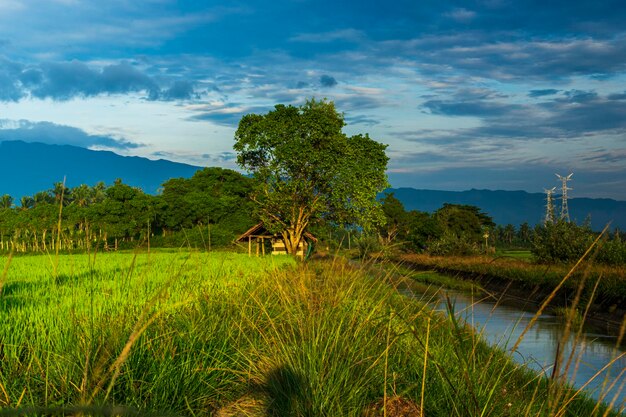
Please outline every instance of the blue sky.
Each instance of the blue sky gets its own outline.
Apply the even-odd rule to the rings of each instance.
[[[479,188],[539,191],[558,185],[554,173],[574,173],[572,196],[626,198],[626,3],[622,1],[539,1],[529,0],[433,1],[324,1],[290,0],[231,2],[153,0],[0,0],[0,140],[16,139],[67,144],[207,166],[235,167],[232,148],[234,131],[242,114],[267,112],[277,103],[300,104],[310,97],[331,99],[346,116],[348,134],[365,133],[388,145],[389,176],[392,186],[454,190]]]

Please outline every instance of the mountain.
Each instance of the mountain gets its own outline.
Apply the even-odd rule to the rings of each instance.
[[[124,157],[108,151],[95,151],[68,145],[51,145],[18,141],[0,141],[0,195],[10,194],[18,201],[20,197],[52,188],[54,182],[61,181],[66,177],[66,184],[71,187],[83,184],[93,185],[100,181],[110,184],[119,177],[127,184],[139,187],[147,193],[155,193],[164,181],[176,177],[191,177],[200,167],[163,160],[151,160],[139,157]],[[529,193],[522,191],[508,191],[472,190],[460,192],[403,188],[389,189],[404,204],[406,209],[433,212],[445,203],[467,204],[477,206],[493,217],[496,223],[518,225],[525,222],[533,225],[542,221],[545,210],[545,195],[540,193]],[[626,202],[607,199],[574,198],[569,201],[570,218],[580,223],[590,215],[593,229],[602,229],[606,223],[612,220],[612,225],[626,231]],[[558,213],[560,201],[555,200]]]
[[[532,225],[540,223],[545,215],[545,194],[539,193],[530,193],[523,191],[506,191],[478,190],[474,189],[462,192],[429,190],[408,188],[389,189],[404,205],[407,210],[417,210],[429,212],[435,211],[445,203],[464,204],[477,206],[492,217],[497,224],[512,224],[516,226],[526,222]],[[611,227],[617,227],[622,230],[626,230],[626,201],[619,201],[611,199],[569,198],[568,203],[570,218],[580,224],[590,216],[593,230],[601,230],[608,222],[612,222]],[[560,214],[560,200],[555,199],[555,215]]]
[[[65,176],[67,186],[72,187],[82,184],[95,185],[99,180],[111,185],[117,177],[122,179],[124,183],[139,187],[147,193],[155,193],[164,181],[176,177],[190,177],[200,167],[163,160],[151,160],[139,157],[125,157],[106,151],[94,151],[79,147],[64,145],[51,145],[18,141],[1,141],[0,146],[0,195],[10,194],[18,201],[23,196],[52,188],[54,182],[63,181]]]

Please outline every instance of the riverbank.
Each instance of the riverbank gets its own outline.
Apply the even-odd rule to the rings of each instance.
[[[612,335],[619,334],[626,317],[626,268],[592,265],[584,263],[574,270],[569,279],[563,282],[563,278],[571,272],[573,265],[543,265],[508,257],[491,257],[483,256],[461,257],[437,257],[419,254],[405,254],[397,257],[396,261],[405,267],[420,271],[435,271],[463,282],[471,282],[487,291],[495,297],[521,304],[539,306],[553,291],[557,286],[561,285],[550,304],[552,308],[563,308],[571,306],[579,287],[583,285],[582,298],[579,304],[581,310],[585,309],[592,293],[594,295],[589,306],[587,318],[588,322]]]
[[[173,253],[75,255],[57,257],[58,267],[52,271],[48,257],[15,257],[3,277],[3,291],[0,300],[3,325],[0,329],[0,408],[30,410],[30,414],[77,414],[102,415],[168,411],[168,415],[191,416],[385,416],[396,417],[394,409],[430,417],[479,415],[502,416],[603,416],[606,408],[557,379],[551,381],[514,362],[507,354],[486,344],[469,326],[429,308],[425,303],[403,295],[395,289],[398,281],[384,272],[378,274],[341,259],[300,264],[287,257],[250,258],[243,254]],[[8,260],[0,257],[0,266]]]

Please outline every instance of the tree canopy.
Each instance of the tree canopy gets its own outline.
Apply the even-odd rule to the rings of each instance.
[[[376,198],[388,185],[385,173],[388,159],[385,153],[386,146],[365,135],[346,136],[341,129],[345,126],[343,115],[338,112],[332,102],[310,100],[301,106],[276,105],[275,109],[263,115],[249,114],[242,118],[236,131],[234,148],[238,153],[237,161],[241,167],[252,173],[257,182],[257,187],[252,197],[258,205],[259,216],[269,230],[282,233],[289,253],[294,253],[308,226],[323,220],[343,224],[354,224],[366,229],[385,220]]]

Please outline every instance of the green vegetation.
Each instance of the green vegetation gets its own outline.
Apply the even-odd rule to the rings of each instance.
[[[538,261],[545,263],[569,263],[574,262],[580,258],[599,235],[593,232],[587,224],[579,225],[561,220],[555,223],[549,223],[535,228],[533,241],[532,252]],[[606,236],[599,244],[594,257],[595,262],[610,265],[626,265],[626,242],[622,241],[619,231],[615,231],[612,238]]]
[[[138,244],[167,247],[189,246],[199,248],[208,248],[229,245],[235,237],[254,223],[254,207],[248,196],[252,189],[252,180],[234,171],[218,168],[208,168],[198,171],[189,179],[172,179],[164,183],[161,195],[152,196],[119,181],[108,187],[101,183],[93,187],[82,185],[70,189],[57,182],[51,190],[39,192],[33,197],[23,197],[21,207],[13,207],[10,195],[0,198],[0,251],[12,252],[53,252],[58,248],[63,251],[86,251],[92,249],[112,249],[135,248]]]
[[[282,234],[288,253],[295,253],[308,227],[322,222],[356,226],[366,229],[383,221],[379,205],[375,196],[389,186],[385,174],[388,158],[385,153],[386,146],[374,141],[367,135],[347,136],[341,131],[345,124],[343,116],[335,108],[333,102],[317,101],[313,99],[298,107],[279,105],[265,115],[249,114],[243,117],[236,132],[234,149],[238,152],[237,161],[241,167],[252,173],[258,185],[251,198],[258,204],[260,218],[269,231]]]
[[[469,278],[484,282],[500,282],[504,284],[512,282],[518,286],[530,289],[537,288],[547,292],[560,285],[563,277],[567,275],[572,266],[563,264],[546,265],[530,262],[526,259],[519,259],[507,256],[432,256],[425,254],[405,254],[398,257],[405,262],[436,270],[440,272]],[[585,262],[561,287],[573,295],[580,283],[584,282],[587,294],[591,293],[594,286],[598,283],[595,293],[595,301],[604,307],[608,308],[612,305],[622,305],[626,300],[626,269],[622,266],[593,265]]]
[[[331,416],[393,415],[382,411],[383,404],[403,404],[428,416],[589,416],[614,415],[565,385],[552,383],[514,364],[508,356],[485,345],[476,334],[455,319],[429,310],[423,303],[400,295],[385,283],[388,275],[372,277],[342,261],[297,264],[289,257],[250,258],[238,254],[164,253],[138,254],[60,255],[58,261],[58,275],[53,275],[48,256],[14,257],[3,280],[0,308],[3,324],[0,330],[0,408],[39,407],[32,414],[66,413],[109,414],[114,404],[122,415],[128,409],[163,411],[174,415]]]
[[[431,214],[414,210],[407,212],[402,204],[392,193],[388,193],[381,200],[385,221],[384,225],[379,228],[378,234],[382,244],[388,246],[394,244],[409,252],[424,252],[436,255],[469,255],[484,252],[485,248],[482,243],[484,234],[495,226],[490,216],[484,213],[477,207],[468,205],[446,204]]]

